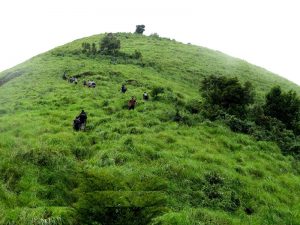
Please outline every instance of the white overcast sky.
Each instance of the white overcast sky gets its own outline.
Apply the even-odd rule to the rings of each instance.
[[[136,24],[146,24],[146,35],[157,33],[161,36],[221,51],[232,56],[240,58],[276,73],[300,85],[300,65],[299,61],[300,47],[300,0],[294,0],[152,0],[8,0],[0,0],[0,72],[45,51],[79,38],[105,32],[134,32]]]

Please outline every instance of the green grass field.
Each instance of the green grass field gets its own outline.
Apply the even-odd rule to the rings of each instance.
[[[272,86],[279,85],[285,90],[294,89],[299,95],[300,87],[265,70],[219,52],[196,46],[182,44],[170,39],[123,33],[117,35],[121,42],[121,51],[131,55],[136,49],[142,53],[142,60],[130,60],[100,56],[90,57],[80,53],[82,42],[98,43],[104,35],[97,35],[74,41],[33,58],[0,74],[0,80],[6,77],[12,78],[0,86],[0,224],[48,224],[91,224],[95,225],[118,224],[193,225],[268,224],[293,225],[300,224],[300,163],[290,156],[283,156],[275,143],[259,141],[249,136],[232,132],[222,123],[209,121],[196,114],[191,114],[183,109],[186,104],[195,99],[201,100],[200,83],[203,77],[210,75],[222,75],[239,78],[242,82],[249,81],[255,86],[256,100],[261,101]],[[73,120],[83,108],[88,114],[86,131],[75,132],[72,127]],[[166,89],[157,99],[144,102],[141,97],[144,91],[150,92],[156,86]],[[69,76],[79,75],[79,83],[75,85],[61,79],[65,70]],[[189,119],[187,124],[172,121],[177,109]],[[136,96],[138,103],[135,110],[130,111],[125,107],[131,96]],[[96,89],[82,86],[83,79],[94,80],[97,84]],[[124,95],[120,91],[121,83],[126,83],[128,90]]]

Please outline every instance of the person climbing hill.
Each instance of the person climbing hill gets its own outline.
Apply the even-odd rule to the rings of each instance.
[[[87,117],[87,115],[85,111],[83,109],[79,115],[80,120],[84,123],[86,123]]]
[[[137,102],[135,97],[133,95],[132,97],[129,101],[128,104],[128,108],[129,110],[134,109]]]
[[[149,96],[147,92],[144,92],[143,95],[143,100],[147,101],[148,99],[149,101]]]
[[[127,89],[126,86],[123,84],[122,83],[121,92],[124,93],[128,90]]]

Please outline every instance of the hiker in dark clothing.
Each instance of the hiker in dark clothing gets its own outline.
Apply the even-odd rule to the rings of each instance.
[[[143,100],[145,100],[145,101],[149,100],[149,97],[147,92],[144,92],[143,95]]]
[[[129,99],[128,106],[128,108],[129,110],[134,109],[137,102],[135,97],[133,95],[130,101]]]
[[[77,131],[81,129],[82,130],[86,129],[85,128],[87,117],[86,113],[83,109],[80,114],[79,113],[79,117],[78,115],[73,122],[73,128]]]
[[[86,113],[83,109],[79,115],[80,120],[82,123],[86,123],[87,117]]]
[[[75,120],[73,122],[73,127],[76,131],[80,130],[81,126],[81,122],[79,116],[77,116]]]
[[[128,90],[127,89],[126,86],[123,84],[122,83],[121,92],[124,93]]]
[[[69,77],[69,82],[72,83],[73,83],[77,84],[78,82],[76,77],[71,77],[70,79]]]

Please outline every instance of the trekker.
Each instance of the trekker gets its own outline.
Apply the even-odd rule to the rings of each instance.
[[[73,126],[74,130],[78,131],[81,127],[81,122],[79,116],[77,116],[73,122]]]
[[[81,129],[82,130],[86,129],[85,128],[87,117],[86,113],[83,109],[80,114],[79,113],[79,117],[78,115],[73,122],[73,128],[77,131]]]
[[[87,117],[87,115],[85,111],[83,109],[79,115],[80,120],[82,123],[86,123]]]
[[[126,86],[123,84],[122,83],[121,92],[124,93],[128,90],[127,89]]]
[[[129,100],[128,104],[128,108],[129,110],[133,109],[133,111],[137,102],[135,97],[133,95],[132,98]]]
[[[96,87],[96,83],[93,81],[88,81],[88,85],[87,83],[88,87],[90,87],[95,88]]]
[[[70,79],[69,77],[69,82],[72,83],[73,83],[77,84],[78,80],[77,82],[77,78],[73,77],[71,77]]]
[[[147,92],[144,92],[143,95],[143,100],[145,100],[145,101],[149,100],[149,97]]]

